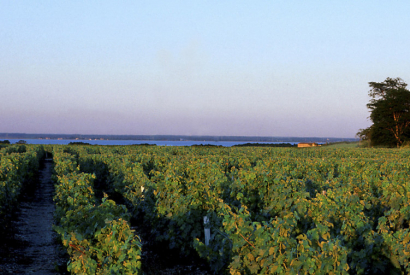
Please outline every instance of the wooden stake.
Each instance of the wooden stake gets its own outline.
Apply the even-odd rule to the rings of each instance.
[[[205,245],[207,246],[209,245],[210,235],[210,229],[208,228],[206,228],[208,223],[209,223],[209,218],[206,216],[204,216],[204,225],[205,241]]]

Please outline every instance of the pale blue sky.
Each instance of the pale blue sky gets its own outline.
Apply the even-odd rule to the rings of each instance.
[[[107,134],[156,134],[351,137],[358,131],[370,125],[368,109],[368,81],[382,81],[387,77],[400,77],[410,85],[410,1],[162,1],[0,1],[0,132]]]

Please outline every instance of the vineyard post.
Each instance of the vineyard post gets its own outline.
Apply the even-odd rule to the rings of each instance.
[[[205,245],[207,246],[209,245],[210,235],[210,228],[206,228],[208,227],[207,225],[209,222],[209,218],[206,216],[203,217],[204,221],[204,225],[205,241]]]

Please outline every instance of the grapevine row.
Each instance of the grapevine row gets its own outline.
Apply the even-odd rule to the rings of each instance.
[[[76,160],[76,156],[63,151],[62,147],[55,146],[53,152],[56,176],[56,194],[54,199],[56,203],[56,214],[57,224],[53,227],[59,235],[70,256],[70,261],[67,269],[73,274],[139,274],[141,270],[141,246],[140,242],[129,224],[129,216],[124,206],[116,204],[105,196],[99,203],[94,194],[93,183],[96,178],[95,174],[81,172]]]
[[[357,274],[395,272],[404,274],[409,273],[410,245],[409,223],[410,217],[409,152],[393,150],[321,150],[225,148],[175,148],[89,147],[75,149],[79,162],[100,174],[105,174],[110,180],[111,187],[124,196],[133,215],[137,216],[142,213],[145,221],[151,224],[159,240],[167,240],[171,247],[177,247],[186,254],[195,249],[199,255],[207,259],[214,273],[228,272],[232,274],[317,274]],[[211,237],[209,244],[205,244],[204,226],[210,229]],[[205,216],[211,221],[205,225],[202,220]]]
[[[34,174],[39,170],[40,160],[44,154],[44,150],[42,146],[34,146],[15,145],[11,146],[8,146],[0,150],[0,217],[3,217],[5,214],[10,212],[15,205],[20,194],[24,182],[34,177]]]

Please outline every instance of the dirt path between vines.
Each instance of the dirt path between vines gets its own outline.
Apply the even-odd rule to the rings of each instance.
[[[45,275],[54,274],[62,274],[56,270],[56,266],[66,266],[66,260],[62,253],[61,247],[56,240],[56,233],[52,230],[53,219],[53,215],[55,208],[53,200],[54,188],[51,178],[52,168],[52,159],[46,159],[39,172],[39,179],[30,184],[24,188],[19,204],[9,224],[9,228],[0,240],[0,274],[41,274]]]

